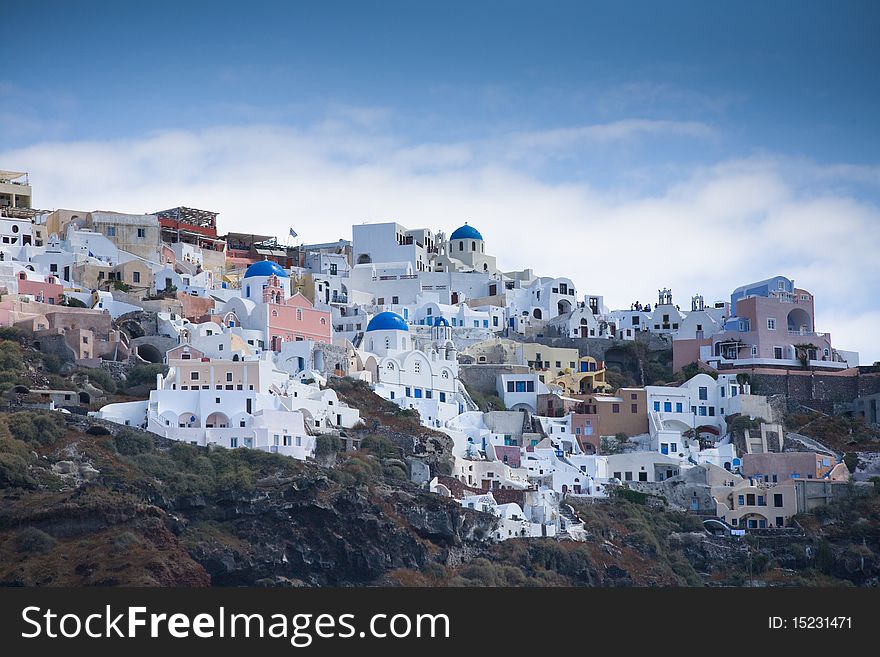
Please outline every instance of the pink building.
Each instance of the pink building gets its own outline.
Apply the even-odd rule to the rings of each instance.
[[[816,332],[814,316],[814,296],[807,290],[796,288],[790,279],[778,276],[739,288],[731,296],[732,315],[726,322],[722,331],[704,339],[678,340],[673,341],[673,367],[677,371],[690,362],[701,361],[718,368],[766,366],[799,367],[805,364],[815,368],[839,369],[848,366],[835,355],[829,332]]]
[[[311,341],[328,344],[332,342],[331,312],[317,309],[301,292],[292,294],[290,277],[279,264],[269,261],[260,261],[250,266],[242,280],[242,296],[226,303],[220,313],[220,322],[226,326],[261,332],[264,348],[280,351],[284,342],[299,341]]]
[[[308,340],[328,344],[332,342],[330,312],[316,309],[310,301],[299,292],[286,299],[279,297],[265,299],[269,340],[273,350],[280,351],[282,341]],[[269,297],[274,291],[271,282],[264,290],[264,296]]]
[[[52,305],[56,305],[60,302],[63,295],[63,286],[58,284],[56,276],[51,275],[45,276],[44,280],[37,280],[33,278],[29,278],[25,270],[18,273],[18,293],[24,295],[30,295],[34,297],[36,301]]]

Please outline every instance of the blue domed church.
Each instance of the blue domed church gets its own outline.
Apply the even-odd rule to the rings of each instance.
[[[452,342],[448,324],[434,327],[433,336],[440,339],[421,349],[415,344],[407,323],[399,314],[387,311],[378,313],[369,321],[358,354],[360,369],[370,374],[366,378],[372,382],[374,391],[381,397],[397,404],[402,408],[417,410],[424,425],[437,428],[463,411],[463,399],[459,392],[457,352]]]
[[[467,272],[474,271],[493,275],[497,273],[496,258],[487,254],[485,242],[480,231],[466,223],[452,232],[449,238],[442,243],[439,255],[435,256],[432,262],[432,271],[456,271]]]

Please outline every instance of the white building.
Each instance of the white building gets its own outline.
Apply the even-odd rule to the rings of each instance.
[[[550,390],[540,379],[538,374],[532,373],[525,374],[498,374],[496,381],[498,395],[504,403],[506,408],[510,410],[523,410],[534,414],[537,409],[537,395],[550,393]]]
[[[431,254],[436,252],[433,233],[426,229],[410,230],[395,222],[354,225],[352,229],[353,239],[353,264],[408,262],[415,272],[428,271]]]
[[[391,312],[381,312],[371,319],[365,333],[356,367],[369,372],[375,392],[380,396],[404,408],[417,410],[425,426],[440,427],[465,409],[458,376],[457,351],[451,339],[450,327],[439,325],[434,328],[434,343],[428,347],[417,349],[406,322],[401,316]]]

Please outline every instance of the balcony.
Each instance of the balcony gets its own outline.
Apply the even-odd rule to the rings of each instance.
[[[788,329],[788,336],[817,337],[825,337],[826,333],[820,332],[808,331],[804,329],[796,330]]]

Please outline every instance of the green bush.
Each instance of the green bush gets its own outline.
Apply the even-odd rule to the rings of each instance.
[[[337,436],[326,434],[321,434],[316,437],[315,455],[318,457],[328,456],[332,454],[335,454],[341,451],[341,441]]]
[[[751,432],[760,431],[760,426],[766,421],[762,418],[755,418],[754,420],[747,416],[741,415],[728,420],[728,428],[730,432],[742,432],[747,429]]]
[[[50,412],[30,411],[21,411],[9,415],[8,422],[10,432],[15,438],[27,442],[48,445],[53,443],[65,435],[67,431],[66,423],[60,414]]]
[[[343,485],[365,485],[371,483],[377,483],[382,481],[382,468],[376,460],[365,456],[355,455],[344,462],[342,466],[334,470],[332,475],[335,481]]]
[[[18,532],[15,539],[15,545],[18,552],[22,554],[40,554],[51,551],[57,542],[52,536],[34,527],[27,527]]]
[[[388,437],[380,435],[370,435],[362,440],[360,445],[361,449],[366,450],[380,459],[391,458],[396,458],[400,456],[400,450]]]
[[[76,390],[76,386],[66,379],[56,374],[47,374],[47,382],[50,389],[63,390],[68,390],[72,391]]]
[[[23,442],[10,436],[0,436],[0,454],[13,454],[25,458],[29,456],[31,451],[26,443]]]
[[[60,305],[64,306],[82,308],[86,308],[87,306],[84,302],[74,297],[69,296],[65,296],[64,299]]]
[[[19,371],[23,369],[24,364],[22,354],[21,345],[17,342],[5,338],[0,341],[0,370],[15,371]]]
[[[168,369],[166,365],[158,363],[153,363],[149,364],[142,364],[135,367],[131,370],[127,377],[126,384],[127,387],[133,387],[141,385],[145,385],[152,386],[155,382],[156,375],[161,373],[164,377]]]
[[[153,440],[149,436],[143,435],[128,429],[123,429],[114,437],[114,443],[118,452],[123,455],[128,456],[133,456],[151,451],[153,447]]]
[[[88,377],[89,382],[110,394],[114,394],[117,389],[116,384],[111,374],[102,368],[95,368],[89,369],[81,368],[77,370],[77,374]]]
[[[25,337],[25,333],[17,327],[11,326],[7,326],[3,327],[0,327],[0,340],[19,341]]]
[[[36,485],[36,482],[29,472],[27,459],[15,453],[0,453],[0,488],[13,487],[23,487],[30,488]]]
[[[43,370],[52,374],[60,374],[61,371],[64,365],[64,361],[60,357],[55,354],[42,354]]]

